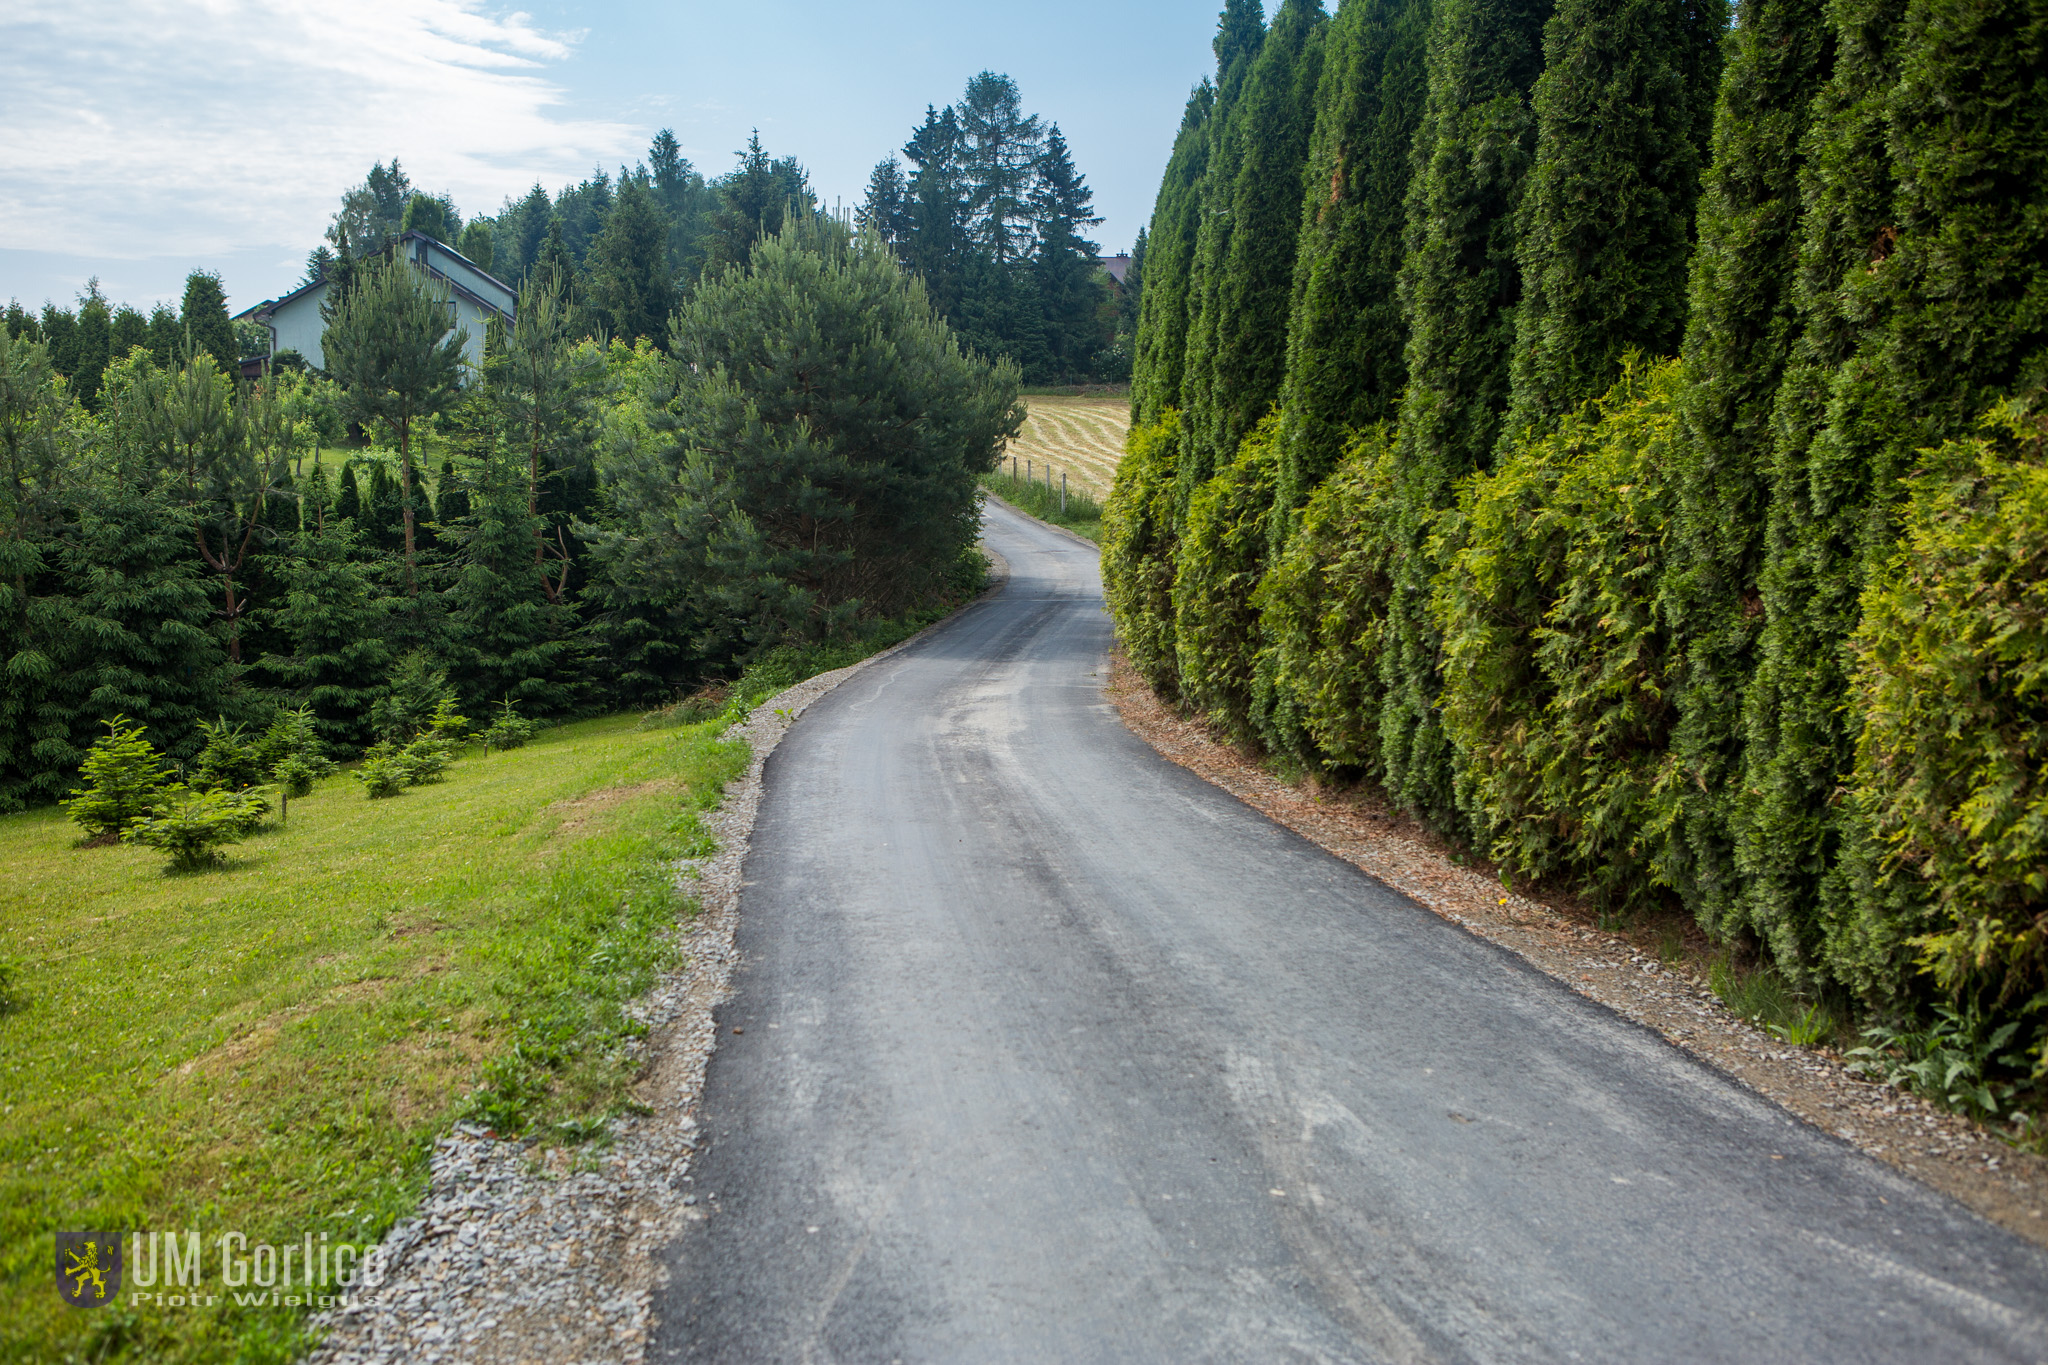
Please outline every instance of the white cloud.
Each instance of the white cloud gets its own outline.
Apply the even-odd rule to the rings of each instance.
[[[521,12],[493,12],[472,0],[46,0],[12,7],[0,29],[0,247],[117,257],[208,252],[266,242],[311,248],[346,187],[358,182],[372,162],[398,156],[416,186],[451,193],[465,214],[488,212],[538,179],[551,187],[641,154],[642,132],[627,124],[566,117],[544,64],[568,58],[580,34],[546,33]]]

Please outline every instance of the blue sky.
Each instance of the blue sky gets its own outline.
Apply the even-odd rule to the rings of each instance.
[[[772,153],[800,158],[826,202],[858,199],[874,161],[903,142],[927,105],[950,103],[979,69],[1005,71],[1019,82],[1027,108],[1060,125],[1106,219],[1096,237],[1108,249],[1127,247],[1146,217],[1188,90],[1207,70],[1217,0],[1041,0],[1032,6],[748,0],[744,3],[533,3],[520,10],[469,0],[65,0],[64,4],[10,5],[0,21],[0,298],[70,301],[92,274],[115,301],[175,300],[191,267],[220,269],[234,309],[289,289],[343,191],[375,160],[397,156],[420,188],[450,191],[465,214],[491,211],[538,179],[552,190],[590,170],[640,160],[654,131],[668,125],[702,171],[721,173],[755,126]]]

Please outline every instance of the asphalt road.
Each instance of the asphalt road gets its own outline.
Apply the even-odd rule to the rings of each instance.
[[[998,507],[987,533],[1014,569],[1007,588],[813,704],[770,760],[741,903],[740,964],[702,1104],[709,1143],[692,1177],[707,1216],[670,1249],[654,1358],[729,1361],[2048,1361],[2048,1255],[1755,1097],[1669,1045],[1415,905],[1157,755],[1124,728],[1101,694],[1111,633],[1092,552]]]

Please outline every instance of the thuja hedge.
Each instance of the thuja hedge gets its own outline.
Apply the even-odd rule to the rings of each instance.
[[[1674,681],[1686,671],[1685,596],[1671,592],[1680,507],[1675,482],[1690,397],[1683,362],[1630,360],[1613,388],[1459,486],[1456,505],[1433,519],[1425,551],[1434,574],[1430,616],[1442,639],[1440,708],[1459,804],[1472,840],[1513,878],[1564,880],[1616,909],[1684,896],[1683,805],[1698,777],[1672,748]],[[1849,891],[1831,906],[1808,972],[1882,1009],[1907,1006],[1932,982],[1985,1007],[1985,1018],[2020,1019],[2039,1059],[2048,1007],[2048,461],[2048,417],[2007,402],[1987,414],[1980,434],[1920,454],[1897,551],[1863,594],[1860,623],[1844,655],[1850,722],[1861,726],[1854,772],[1839,795],[1852,847],[1843,859]],[[1276,458],[1270,420],[1195,495],[1182,537],[1168,534],[1176,414],[1137,430],[1106,519],[1105,578],[1124,642],[1150,678],[1226,732],[1335,780],[1380,779],[1381,709],[1388,691],[1387,606],[1406,539],[1395,527],[1397,449],[1384,426],[1355,436],[1341,465],[1308,501],[1282,552],[1262,567]]]

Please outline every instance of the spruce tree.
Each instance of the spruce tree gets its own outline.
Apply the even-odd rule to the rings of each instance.
[[[401,553],[406,549],[405,516],[398,482],[391,478],[384,464],[380,461],[372,464],[361,523],[369,543],[384,553]]]
[[[1018,85],[1008,76],[984,70],[970,80],[958,108],[963,166],[969,195],[970,229],[978,246],[1000,267],[1023,260],[1030,253],[1032,232],[1029,197],[1041,150],[1041,132],[1038,117],[1023,113]]]
[[[902,151],[913,168],[907,184],[900,255],[905,267],[922,278],[934,309],[950,320],[957,315],[964,293],[971,244],[968,225],[969,195],[963,162],[964,153],[958,117],[950,106],[941,113],[928,106],[924,120]]]
[[[1148,228],[1146,269],[1140,287],[1131,385],[1132,425],[1147,426],[1157,422],[1165,410],[1179,406],[1190,323],[1190,294],[1197,238],[1201,223],[1202,180],[1209,152],[1208,122],[1215,103],[1215,86],[1206,78],[1191,92],[1162,180]]]
[[[158,303],[152,309],[149,320],[147,344],[153,361],[159,369],[168,369],[177,364],[182,347],[183,333],[177,316],[166,304]]]
[[[1331,24],[1304,184],[1306,189],[1288,332],[1283,431],[1275,476],[1275,545],[1286,539],[1294,513],[1335,466],[1352,434],[1395,417],[1405,381],[1406,332],[1396,292],[1402,255],[1405,205],[1426,87],[1424,62],[1429,0],[1352,0]]]
[[[1442,829],[1456,826],[1449,748],[1436,713],[1438,639],[1428,611],[1434,572],[1426,547],[1435,517],[1450,505],[1457,480],[1488,464],[1508,398],[1509,360],[1521,277],[1514,258],[1516,215],[1534,149],[1535,122],[1528,98],[1542,67],[1542,31],[1551,13],[1550,0],[1439,0],[1432,13],[1427,56],[1428,85],[1406,215],[1400,297],[1410,334],[1397,456],[1399,485],[1396,565],[1381,661],[1387,696],[1382,708],[1383,764],[1388,786],[1401,803]]]
[[[445,526],[453,526],[466,520],[472,515],[471,501],[465,483],[458,477],[451,461],[444,461],[438,476],[436,510],[439,521]]]
[[[486,479],[473,521],[463,536],[457,580],[447,593],[452,647],[451,678],[466,706],[479,707],[508,698],[528,715],[556,713],[566,708],[572,694],[564,682],[569,672],[573,616],[565,605],[549,599],[542,566],[533,556],[532,545],[541,528],[539,519],[528,510],[524,479],[517,467],[500,467]]]
[[[1088,378],[1104,341],[1101,312],[1105,300],[1097,245],[1082,234],[1103,220],[1092,211],[1092,193],[1075,167],[1057,124],[1049,127],[1036,173],[1030,208],[1038,242],[1034,265],[1052,371],[1062,380],[1073,381]]]
[[[295,538],[285,578],[284,600],[273,617],[274,637],[285,642],[281,651],[262,658],[264,670],[281,680],[297,703],[311,706],[322,739],[341,749],[357,749],[372,741],[371,712],[396,653],[391,641],[401,603],[392,597],[377,567],[366,559],[354,522],[337,519],[318,535],[303,531]]]
[[[876,164],[871,173],[863,202],[856,212],[856,223],[864,231],[873,233],[878,239],[893,246],[898,246],[904,240],[908,190],[900,161],[893,153]]]
[[[147,318],[135,308],[124,304],[114,312],[111,327],[110,359],[116,360],[125,358],[136,348],[149,349],[149,331]]]
[[[89,411],[98,411],[103,376],[113,352],[112,312],[95,276],[88,283],[87,291],[79,297],[76,367],[72,377],[72,387],[80,403]]]
[[[1705,927],[1718,928],[1739,893],[1729,812],[1742,757],[1742,696],[1755,667],[1762,612],[1754,591],[1761,571],[1769,500],[1772,409],[1799,327],[1793,283],[1798,257],[1799,175],[1812,104],[1833,67],[1834,35],[1822,0],[1745,0],[1730,46],[1715,116],[1712,151],[1701,185],[1679,405],[1686,438],[1674,444],[1677,515],[1670,564],[1662,589],[1679,653],[1672,752],[1681,780],[1671,784],[1676,833],[1660,872]]]
[[[638,177],[628,176],[621,181],[617,199],[585,262],[590,306],[613,337],[629,342],[645,337],[660,347],[666,344],[669,317],[677,299],[666,255],[667,229],[650,190]]]
[[[1523,294],[1517,310],[1509,411],[1500,436],[1504,448],[1527,431],[1545,432],[1559,416],[1609,388],[1630,349],[1656,357],[1676,355],[1683,330],[1695,200],[1710,133],[1727,14],[1725,0],[1560,0],[1544,32],[1544,69],[1532,96],[1537,125],[1536,153],[1519,224],[1518,260]]]
[[[234,341],[232,327],[219,274],[211,271],[194,271],[187,277],[179,319],[179,325],[186,340],[198,351],[211,356],[220,373],[235,374],[240,359]]]

